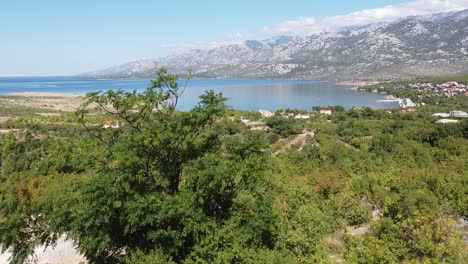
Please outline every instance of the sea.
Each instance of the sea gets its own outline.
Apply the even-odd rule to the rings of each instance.
[[[383,103],[377,101],[385,99],[385,95],[377,93],[360,91],[348,86],[339,85],[334,82],[301,80],[255,80],[233,79],[194,79],[189,81],[187,88],[179,102],[178,109],[187,111],[197,105],[199,98],[205,91],[210,90],[221,93],[230,100],[226,103],[234,109],[251,111],[266,110],[274,111],[280,108],[285,109],[293,109],[310,110],[315,106],[322,106],[341,105],[348,109],[354,107],[370,107],[376,109],[394,108],[398,107],[398,103]],[[139,79],[135,80],[119,79],[105,80],[87,79],[71,76],[61,77],[0,77],[0,95],[7,95],[12,93],[27,92],[82,94],[90,92],[122,89],[129,91],[144,91],[151,83],[151,79]]]

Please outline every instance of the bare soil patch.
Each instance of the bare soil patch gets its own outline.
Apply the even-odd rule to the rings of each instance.
[[[64,94],[42,93],[15,93],[5,96],[0,97],[0,102],[3,106],[20,107],[50,110],[51,112],[56,111],[63,111],[68,112],[76,110],[81,104],[84,97],[83,95],[71,94]],[[45,113],[40,113],[43,115]]]

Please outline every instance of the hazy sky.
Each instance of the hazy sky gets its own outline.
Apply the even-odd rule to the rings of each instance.
[[[456,10],[468,8],[468,0],[328,0],[324,1],[304,0],[233,0],[229,1],[209,0],[169,0],[163,1],[131,0],[0,0],[0,76],[51,75],[70,75],[98,69],[138,59],[151,58],[165,55],[183,48],[215,45],[248,38],[260,38],[283,34],[292,34],[305,35],[327,30],[332,30],[344,24],[363,24],[393,19],[399,16]]]

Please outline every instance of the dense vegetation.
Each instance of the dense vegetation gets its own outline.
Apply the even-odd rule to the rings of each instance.
[[[308,120],[274,117],[264,120],[269,130],[252,130],[239,120],[240,116],[259,121],[259,114],[229,110],[224,97],[211,91],[200,97],[200,105],[188,112],[176,112],[177,101],[186,88],[178,85],[176,77],[162,69],[145,93],[121,91],[89,94],[83,107],[74,114],[60,117],[41,117],[28,113],[15,120],[0,124],[4,128],[15,128],[19,131],[1,136],[0,215],[0,243],[3,249],[12,248],[13,254],[12,263],[23,263],[38,244],[52,244],[63,234],[74,240],[78,248],[91,263],[332,263],[342,261],[349,263],[467,263],[467,248],[459,222],[468,217],[468,120],[449,125],[435,124],[432,111],[450,107],[450,103],[419,108],[417,113],[405,114],[367,108],[346,110],[337,106],[332,116],[313,115]],[[102,129],[102,120],[120,120],[120,129]],[[288,147],[288,143],[305,131],[314,131],[314,135]]]

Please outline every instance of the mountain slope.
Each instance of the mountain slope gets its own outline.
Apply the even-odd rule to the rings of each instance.
[[[159,59],[138,61],[83,75],[85,77],[127,78],[150,77],[158,67],[168,67],[171,71],[183,73],[191,69],[195,76],[215,78],[280,78],[303,79],[386,79],[424,77],[468,73],[468,10],[458,12],[442,13],[429,16],[410,17],[391,22],[344,29],[340,32],[334,33],[329,32],[303,37],[281,36],[265,40],[249,40],[239,44],[233,44],[205,50],[201,49],[193,50]]]

